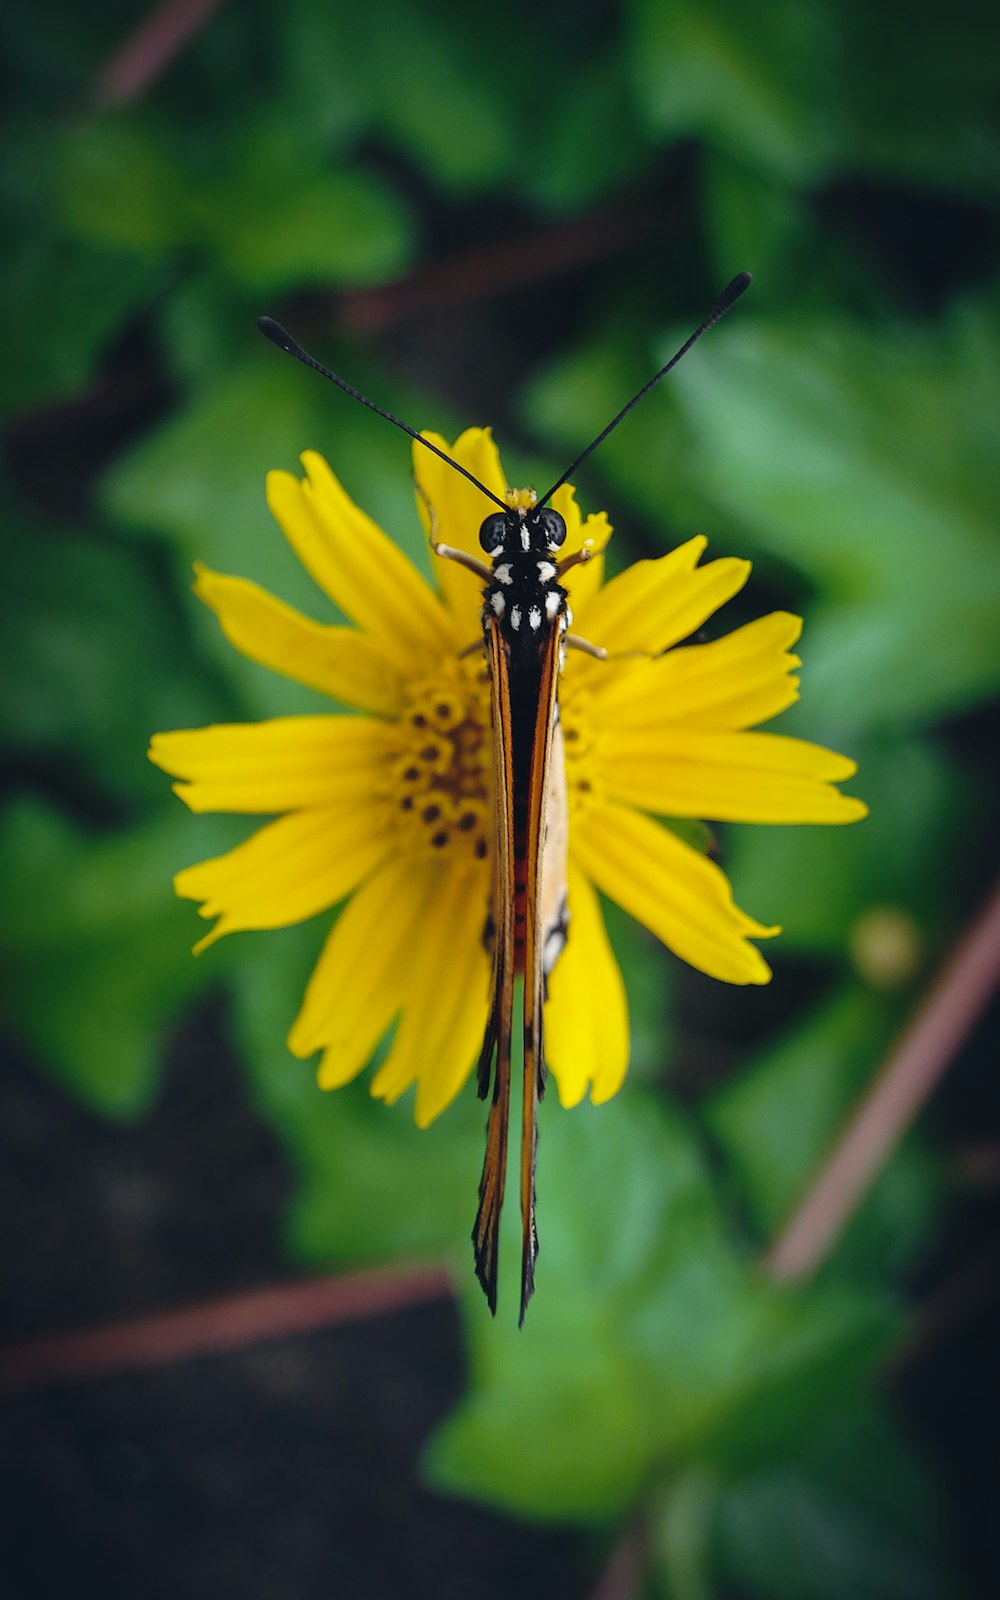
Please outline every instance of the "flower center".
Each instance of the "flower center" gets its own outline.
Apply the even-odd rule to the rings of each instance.
[[[489,712],[485,685],[474,678],[456,674],[411,686],[409,707],[397,723],[400,743],[393,770],[392,786],[404,847],[421,856],[443,856],[448,853],[485,861],[489,851],[487,832],[492,806],[488,763],[489,747]]]

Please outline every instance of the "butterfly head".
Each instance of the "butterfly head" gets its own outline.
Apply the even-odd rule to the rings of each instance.
[[[534,654],[556,626],[564,632],[569,619],[566,590],[558,582],[559,566],[556,553],[567,537],[564,517],[549,507],[538,505],[534,489],[507,490],[507,510],[487,516],[480,529],[480,543],[493,562],[484,594],[484,618],[491,615],[510,647],[514,648],[519,659]]]
[[[482,524],[479,537],[482,548],[495,560],[520,556],[546,557],[559,549],[566,537],[566,525],[561,515],[549,507],[537,507],[537,495],[532,488],[506,490],[507,511],[490,514]]]

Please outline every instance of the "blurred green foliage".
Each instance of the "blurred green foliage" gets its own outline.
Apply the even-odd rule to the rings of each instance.
[[[5,1021],[65,1089],[111,1117],[150,1107],[168,1032],[210,986],[226,985],[249,1097],[283,1141],[298,1176],[285,1234],[292,1255],[315,1264],[445,1253],[456,1262],[471,1373],[467,1396],[429,1449],[430,1481],[527,1517],[596,1523],[643,1511],[661,1592],[686,1600],[725,1592],[771,1600],[932,1600],[955,1592],[929,1479],[878,1390],[879,1370],[905,1322],[898,1284],[932,1238],[947,1193],[938,1162],[916,1137],[896,1152],[814,1284],[789,1290],[769,1283],[754,1262],[797,1203],[914,997],[905,979],[889,994],[847,963],[852,931],[872,905],[905,912],[924,976],[968,907],[984,824],[975,744],[951,734],[1000,688],[996,422],[1000,408],[1000,309],[989,212],[1000,186],[1000,145],[990,118],[1000,72],[973,0],[894,13],[856,1],[635,0],[623,7],[515,4],[501,35],[482,8],[260,0],[221,10],[143,95],[102,109],[93,87],[135,8],[46,0],[6,19],[0,401],[10,425],[0,715],[16,795],[0,821],[0,945],[12,972]],[[286,308],[352,380],[413,421],[446,430],[489,419],[554,471],[655,367],[735,270],[758,274],[753,296],[604,447],[580,486],[619,526],[616,560],[663,549],[696,530],[759,563],[748,605],[787,604],[805,611],[803,699],[782,725],[857,753],[872,819],[856,831],[729,829],[723,854],[741,904],[786,926],[773,958],[790,999],[776,1032],[726,1057],[726,1080],[682,1111],[667,1087],[672,1063],[690,1055],[674,970],[642,934],[613,918],[635,1018],[635,1083],[612,1105],[542,1118],[540,1290],[522,1335],[508,1302],[492,1324],[471,1279],[467,1233],[480,1157],[482,1111],[469,1094],[427,1133],[354,1088],[325,1098],[282,1047],[322,930],[242,937],[193,962],[194,914],[171,899],[170,873],[240,835],[226,819],[184,818],[142,756],[153,729],[319,708],[321,699],[242,660],[186,593],[193,559],[254,578],[324,620],[330,613],[267,517],[262,475],[321,447],[357,498],[423,562],[405,446],[255,339],[254,315]],[[452,262],[456,324],[436,364],[403,337],[366,335],[363,296],[410,273],[431,287],[438,264]],[[469,415],[439,395],[471,389],[455,349],[474,314],[484,355],[472,374],[509,373],[501,416]],[[584,221],[578,260],[542,302],[548,229]],[[523,257],[509,283],[488,273],[491,249]],[[447,328],[448,294],[427,312],[431,329]],[[521,326],[515,287],[535,298]]]

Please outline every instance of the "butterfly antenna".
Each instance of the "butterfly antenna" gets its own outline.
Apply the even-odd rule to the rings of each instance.
[[[679,362],[702,336],[722,318],[750,286],[751,276],[747,271],[738,275],[730,282],[706,319],[671,358],[629,401],[572,463],[552,487],[537,503],[540,508],[549,502],[552,496],[574,473],[577,469],[623,420],[637,403],[659,383]]]
[[[505,512],[508,508],[506,502],[494,494],[469,471],[426,438],[393,414],[366,397],[337,374],[325,366],[304,350],[278,322],[268,316],[260,316],[257,322],[258,330],[280,349],[329,380],[350,396],[394,425],[459,472]]]

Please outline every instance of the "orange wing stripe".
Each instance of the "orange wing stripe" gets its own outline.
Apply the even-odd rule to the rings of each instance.
[[[495,794],[495,846],[493,884],[493,917],[495,928],[491,1000],[478,1071],[478,1092],[482,1099],[488,1094],[492,1075],[493,1091],[487,1127],[486,1151],[479,1193],[479,1206],[473,1231],[476,1271],[492,1312],[496,1313],[500,1213],[504,1195],[508,1139],[515,954],[514,863],[514,809],[509,676],[507,650],[494,620],[487,616],[485,626],[487,658],[490,672]]]
[[[555,722],[561,639],[559,628],[553,628],[547,641],[542,668],[535,725],[533,733],[526,830],[524,915],[524,1040],[521,1163],[520,1181],[522,1231],[521,1324],[534,1288],[534,1270],[538,1249],[535,1190],[538,1099],[544,1088],[545,1065],[543,1031],[544,990],[541,864],[546,822],[545,813]]]

